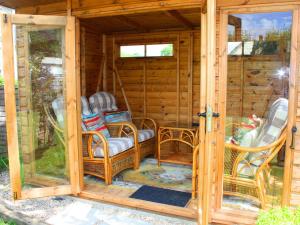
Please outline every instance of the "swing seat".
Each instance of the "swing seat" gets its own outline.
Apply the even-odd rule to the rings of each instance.
[[[156,142],[157,126],[156,122],[152,119],[148,118],[132,118],[130,112],[126,111],[125,116],[124,115],[124,111],[119,111],[119,108],[117,106],[115,97],[111,93],[105,92],[98,92],[94,94],[89,98],[89,103],[93,113],[98,113],[103,115],[107,118],[108,117],[115,117],[115,122],[120,122],[125,121],[132,122],[135,126],[138,131],[138,143],[139,141],[138,147],[139,157],[140,161],[147,156],[156,154]]]

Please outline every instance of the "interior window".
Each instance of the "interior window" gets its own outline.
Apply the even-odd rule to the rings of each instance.
[[[120,55],[122,58],[133,57],[144,57],[145,55],[145,45],[130,45],[126,46],[120,46]]]
[[[173,44],[151,44],[146,46],[146,56],[149,57],[166,56],[173,56]]]

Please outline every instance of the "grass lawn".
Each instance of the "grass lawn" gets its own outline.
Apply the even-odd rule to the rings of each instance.
[[[1,217],[0,219],[0,225],[18,225],[13,221],[4,221]]]

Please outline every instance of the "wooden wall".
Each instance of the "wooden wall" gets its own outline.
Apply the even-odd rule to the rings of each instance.
[[[97,82],[102,56],[102,35],[96,30],[92,28],[94,27],[82,25],[81,28],[81,83],[82,95],[86,96],[88,97],[96,92],[97,88]]]
[[[228,58],[227,102],[227,116],[232,116],[247,117],[254,114],[261,118],[266,117],[271,104],[280,97],[284,97],[284,90],[287,90],[287,85],[286,79],[281,79],[278,75],[278,71],[283,68],[285,64],[277,54],[272,56],[232,56]]]
[[[199,112],[199,102],[200,82],[199,78],[200,72],[200,32],[196,32],[182,31],[183,32],[162,33],[142,35],[117,35],[114,37],[115,41],[115,65],[119,73],[130,105],[134,116],[141,116],[145,115],[156,120],[160,124],[176,124],[177,121],[184,125],[191,124],[191,121],[198,122],[197,112]],[[170,42],[174,44],[174,57],[132,58],[120,58],[118,49],[121,44],[140,44],[165,43]],[[112,58],[113,40],[112,36],[107,40],[108,64],[108,78],[107,82],[109,91],[113,92]],[[119,84],[115,78],[116,90],[116,95],[119,108],[126,109],[124,98],[120,90]],[[190,46],[194,47],[190,51]]]

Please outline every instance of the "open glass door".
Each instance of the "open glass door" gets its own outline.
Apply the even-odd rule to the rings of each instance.
[[[22,199],[55,195],[74,194],[78,193],[78,165],[74,162],[78,162],[76,103],[75,51],[75,19],[70,17],[48,16],[16,15],[1,15],[3,46],[3,59],[5,83],[5,105],[7,120],[7,134],[9,157],[10,175],[14,199]]]

